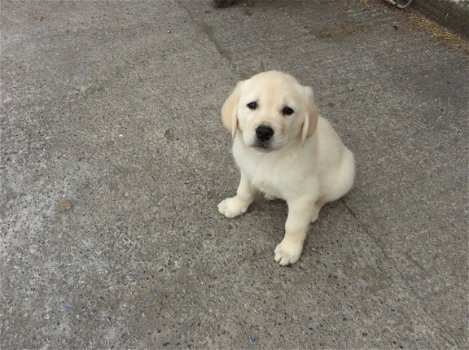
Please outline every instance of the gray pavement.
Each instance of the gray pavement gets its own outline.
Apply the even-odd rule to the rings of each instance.
[[[403,15],[381,2],[337,1],[246,1],[218,11],[207,1],[116,1],[36,2],[1,1],[1,310],[1,348],[233,348],[468,348],[468,278],[467,195],[468,141],[467,113],[468,79],[467,54],[414,27]],[[268,202],[259,197],[246,215],[229,221],[217,213],[218,202],[235,191],[239,175],[229,153],[231,139],[219,121],[219,109],[235,82],[256,72],[273,68],[289,72],[314,88],[322,115],[330,120],[357,157],[358,173],[355,187],[347,197],[324,208],[317,223],[312,225],[301,260],[290,268],[282,268],[273,262],[273,249],[282,237],[287,206],[282,201]]]

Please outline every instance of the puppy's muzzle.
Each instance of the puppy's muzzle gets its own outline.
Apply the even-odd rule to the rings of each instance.
[[[268,141],[271,139],[274,134],[274,130],[269,126],[263,125],[261,125],[256,128],[256,136],[259,141],[263,143]]]

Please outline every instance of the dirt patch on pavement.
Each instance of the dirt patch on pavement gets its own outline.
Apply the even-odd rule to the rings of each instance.
[[[444,43],[447,47],[456,48],[462,48],[469,55],[469,45],[467,41],[460,36],[454,33],[439,25],[427,18],[420,14],[410,11],[408,12],[404,12],[403,16],[409,25],[413,28],[417,28],[424,31],[428,32],[436,39]]]

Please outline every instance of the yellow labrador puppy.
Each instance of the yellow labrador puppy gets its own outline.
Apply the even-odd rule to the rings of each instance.
[[[354,157],[352,153],[343,143],[328,121],[319,116],[317,107],[314,102],[312,88],[300,85],[292,76],[274,70],[258,74],[247,80],[239,82],[224,104],[221,111],[223,124],[231,133],[234,139],[233,154],[241,174],[236,196],[223,200],[218,206],[219,212],[229,218],[245,213],[254,198],[257,191],[262,191],[267,199],[280,198],[286,200],[288,207],[288,216],[285,226],[285,235],[274,251],[274,259],[282,265],[293,264],[299,259],[310,222],[317,220],[321,207],[326,203],[338,199],[347,193],[353,185],[355,173]]]

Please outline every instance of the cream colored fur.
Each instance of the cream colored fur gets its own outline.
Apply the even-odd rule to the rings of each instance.
[[[274,259],[282,265],[293,264],[299,259],[310,222],[317,220],[321,208],[325,203],[333,201],[345,195],[353,185],[355,173],[354,157],[351,151],[347,149],[328,121],[319,116],[317,107],[314,102],[312,90],[301,85],[292,76],[276,71],[271,71],[258,74],[247,80],[238,83],[235,89],[222,106],[222,119],[224,125],[234,137],[233,154],[241,173],[241,177],[236,196],[223,200],[218,206],[219,212],[229,218],[233,218],[246,212],[258,191],[263,192],[267,199],[280,198],[288,203],[288,217],[286,222],[284,239],[274,249]],[[256,128],[261,125],[271,127],[274,133],[266,148],[257,148]],[[281,112],[287,106],[295,112],[289,116]],[[257,107],[254,111],[246,106],[255,100]]]

